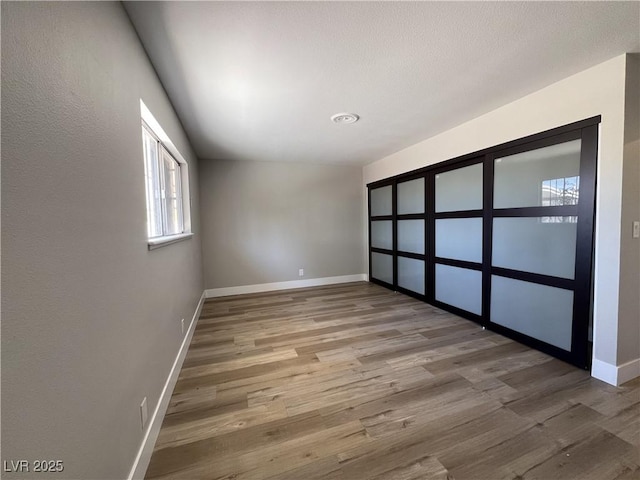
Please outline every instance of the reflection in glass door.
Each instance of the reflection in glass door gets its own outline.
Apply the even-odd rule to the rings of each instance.
[[[416,297],[479,323],[486,327],[582,367],[587,367],[590,361],[588,335],[591,310],[593,235],[598,116],[590,119],[416,171],[369,185],[370,281]]]

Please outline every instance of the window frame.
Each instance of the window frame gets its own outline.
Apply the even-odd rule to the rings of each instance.
[[[147,222],[147,245],[150,250],[191,238],[193,234],[191,227],[191,216],[190,212],[191,202],[189,186],[189,172],[187,163],[143,102],[140,99],[141,113],[141,126],[145,182]],[[167,160],[173,161],[177,167],[178,182],[174,187],[174,197],[178,200],[176,221],[179,227],[179,232],[168,233],[170,223],[167,210],[167,193],[165,173],[165,164]],[[156,142],[156,154],[154,160],[156,164],[154,170],[150,169],[150,161],[147,155],[147,140],[146,134]],[[152,222],[158,221],[158,215],[160,220],[153,229]]]

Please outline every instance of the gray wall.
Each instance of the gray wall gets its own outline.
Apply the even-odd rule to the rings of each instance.
[[[621,225],[620,300],[619,320],[618,365],[640,358],[640,239],[632,238],[632,221],[640,221],[640,89],[640,54],[628,54],[627,59],[625,98],[624,159],[623,168],[622,215]]]
[[[152,251],[147,250],[144,175],[142,153],[139,98],[143,99],[191,166],[194,228],[198,232],[197,162],[192,149],[120,3],[12,3],[2,2],[2,460],[60,459],[65,463],[61,478],[126,478],[142,440],[139,404],[147,395],[151,415],[182,340],[180,318],[190,321],[203,289],[199,237]],[[2,478],[33,478],[34,474],[6,475]],[[38,478],[56,477],[42,474]]]
[[[304,268],[304,279],[337,276],[364,273],[362,231],[363,227],[362,170],[358,167],[270,162],[238,162],[212,160],[200,162],[203,259],[206,289],[285,281],[300,280],[297,269]]]

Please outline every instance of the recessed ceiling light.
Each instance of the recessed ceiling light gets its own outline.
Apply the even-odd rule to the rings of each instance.
[[[351,124],[356,122],[359,120],[359,116],[357,114],[349,113],[339,113],[332,116],[331,119],[334,123],[339,124]]]

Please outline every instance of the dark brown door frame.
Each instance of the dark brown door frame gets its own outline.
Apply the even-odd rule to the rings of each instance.
[[[588,333],[591,310],[594,234],[597,150],[599,116],[597,116],[449,160],[367,185],[369,194],[368,207],[371,212],[371,190],[392,184],[392,215],[380,217],[369,217],[369,281],[417,298],[456,314],[479,323],[485,327],[583,368],[590,367],[590,353]],[[580,180],[580,200],[578,205],[500,209],[493,209],[494,158],[509,155],[569,141],[574,139],[581,139]],[[491,266],[493,219],[499,217],[532,217],[537,216],[578,216],[577,228],[575,274],[572,280]],[[567,351],[490,321],[491,281],[492,274],[570,290],[574,295],[571,351]],[[483,163],[483,210],[435,213],[435,174],[477,164]],[[435,257],[435,220],[439,218],[483,218],[483,230],[482,263],[469,262]],[[435,300],[435,264],[442,264],[482,271],[482,314],[477,315]],[[425,179],[425,210],[423,214],[397,215],[397,184],[421,177]],[[397,251],[397,224],[399,219],[425,219],[425,255]],[[399,287],[397,265],[398,256],[425,260],[425,295]],[[392,250],[385,250],[371,247],[371,222],[377,220],[392,220],[393,236]],[[393,266],[393,285],[373,278],[371,268],[371,252],[385,253],[392,256]]]

